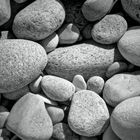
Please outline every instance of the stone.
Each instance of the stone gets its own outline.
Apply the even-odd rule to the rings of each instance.
[[[53,75],[72,81],[74,76],[78,74],[83,76],[85,80],[87,80],[91,77],[94,76],[98,76],[105,77],[105,74],[108,67],[111,64],[115,61],[117,61],[124,60],[115,46],[115,44],[111,45],[101,45],[91,40],[86,42],[75,45],[65,47],[61,47],[56,49],[48,54],[48,63],[45,69],[45,70],[49,75]]]
[[[0,93],[5,93],[15,91],[27,85],[39,76],[45,67],[47,63],[47,56],[45,51],[41,45],[32,41],[20,39],[10,39],[8,40],[0,40],[0,85]]]
[[[48,53],[54,50],[55,50],[55,49],[58,45],[59,41],[59,37],[58,36],[55,32],[51,34],[51,35],[44,39],[40,41],[40,43],[43,47],[45,49],[46,53]]]
[[[87,86],[87,85],[82,75],[75,75],[72,82],[74,85],[76,89],[76,91],[82,90],[86,90]]]
[[[65,18],[65,12],[64,8],[62,4],[59,0],[38,0],[36,1],[35,1],[23,9],[16,15],[14,20],[13,23],[13,28],[12,26],[13,31],[17,38],[22,38],[32,40],[41,40],[47,37],[57,30],[62,24]]]
[[[64,113],[63,109],[59,108],[59,107],[46,104],[47,105],[45,105],[49,115],[51,119],[53,124],[56,124],[61,122],[64,118]]]
[[[59,101],[61,102],[66,101],[71,98],[71,97],[74,93],[75,91],[75,87],[72,83],[67,80],[56,76],[50,75],[46,75],[45,77],[44,75],[41,81],[41,87],[45,95],[51,99],[55,101]]]
[[[118,44],[118,48],[123,57],[128,61],[133,64],[137,66],[140,66],[140,50],[139,46],[140,42],[140,26],[136,28],[137,29],[133,28],[131,29],[126,32],[119,41]]]
[[[79,29],[72,23],[68,23],[70,24],[64,24],[58,31],[59,40],[59,44],[73,44],[77,42],[79,38],[80,34]]]
[[[16,38],[12,32],[8,31],[1,31],[0,34],[0,40],[9,39],[15,39]]]
[[[8,109],[3,106],[0,106],[0,129],[4,128],[5,126],[5,124],[7,120],[9,113],[9,111],[7,110]]]
[[[10,0],[0,0],[0,26],[6,23],[6,21],[7,23],[10,18],[11,16],[11,11]]]
[[[127,29],[127,21],[123,18],[124,17],[118,14],[109,14],[111,15],[107,15],[93,26],[91,33],[93,40],[94,40],[99,43],[104,44],[112,44],[118,42],[122,36],[123,36]]]
[[[91,39],[92,38],[91,33],[93,26],[92,24],[88,24],[88,26],[87,24],[83,30],[82,29],[82,34],[85,39]]]
[[[108,123],[109,119],[109,114],[108,109],[105,102],[104,101],[99,95],[92,91],[88,90],[83,90],[76,92],[73,96],[71,104],[70,109],[68,116],[68,123],[70,128],[76,133],[80,135],[89,137],[94,136],[101,135],[99,134],[103,133]]]
[[[120,73],[126,71],[127,71],[128,67],[128,65],[124,62],[115,62],[109,66],[106,72],[106,77],[109,78],[118,73]]]
[[[29,92],[29,88],[27,84],[26,86],[25,86],[22,88],[12,92],[6,93],[3,94],[3,95],[6,99],[13,100],[17,100]]]
[[[101,95],[101,93],[104,87],[105,82],[103,78],[99,76],[94,76],[90,78],[89,78],[87,82],[87,89],[95,92],[100,95]]]
[[[40,76],[29,84],[30,91],[34,93],[40,93],[41,91],[41,85],[40,85],[42,78],[41,74]]]
[[[140,108],[139,110],[140,102],[140,97],[138,96],[136,97],[130,98],[125,100],[115,107],[111,116],[111,125],[112,129],[114,132],[120,139],[125,140],[138,140],[140,137],[140,121],[139,123],[140,117]]]
[[[46,109],[43,101],[35,95],[31,93],[29,93],[18,100],[14,105],[11,110],[7,120],[6,127],[9,130],[15,134],[22,139],[26,139],[43,140],[48,139],[52,136],[53,130],[53,125],[50,117]]]
[[[140,23],[140,11],[139,6],[140,8],[140,2],[136,0],[121,0],[121,2],[123,9],[131,18]]]
[[[113,131],[110,125],[109,125],[107,129],[105,131],[103,135],[103,136],[102,140],[121,140]]]
[[[92,22],[100,19],[107,14],[112,7],[114,1],[112,0],[87,0],[83,3],[82,8],[83,9],[81,9],[84,16],[88,21],[92,21]]]
[[[75,134],[74,133],[69,127],[66,123],[58,123],[53,126],[53,131],[54,129],[52,137],[55,139],[60,140],[79,140],[77,135]]]
[[[134,96],[139,96],[140,94],[140,82],[138,78],[133,74],[129,73],[124,73],[120,74],[117,74],[112,77],[106,81],[103,92],[103,98],[110,106],[114,107],[123,101],[129,98],[136,97]]]

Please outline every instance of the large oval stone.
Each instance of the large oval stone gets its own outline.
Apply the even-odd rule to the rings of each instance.
[[[73,77],[78,74],[83,76],[85,79],[86,80],[90,78],[92,76],[99,76],[104,77],[107,69],[110,64],[117,60],[121,60],[122,58],[119,53],[117,49],[116,50],[115,45],[103,45],[96,43],[92,41],[88,41],[88,42],[80,44],[67,47],[58,48],[56,49],[52,52],[48,54],[48,64],[45,69],[47,73],[51,75],[55,75],[69,80],[72,81]]]
[[[57,30],[62,24],[65,18],[65,12],[64,8],[59,0],[36,0],[36,1],[32,3],[18,13],[15,18],[13,24],[13,31],[15,35],[19,38],[24,38],[32,40],[39,40],[43,39],[47,37]]]
[[[47,63],[47,56],[45,51],[43,47],[37,43],[31,41],[18,39],[15,39],[11,40],[1,40],[0,43],[0,93],[2,93],[11,92],[19,89],[27,85],[39,76],[42,71],[45,67]]]

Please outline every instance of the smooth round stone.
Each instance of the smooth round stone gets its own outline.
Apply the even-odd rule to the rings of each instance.
[[[102,140],[121,140],[113,131],[110,125],[109,126],[105,131],[103,135],[103,136]]]
[[[47,37],[57,30],[62,24],[65,18],[65,11],[63,6],[61,2],[57,0],[38,0],[36,1],[35,1],[23,9],[16,15],[14,20],[13,23],[13,28],[12,26],[13,31],[17,38],[22,38],[32,40],[41,40]]]
[[[93,26],[93,28],[91,32],[92,38],[97,42],[103,44],[112,44],[118,42],[119,39],[123,36],[127,29],[127,23],[125,19],[121,16],[117,14],[109,14],[111,15],[107,15],[97,23]]]
[[[0,0],[0,26],[4,24],[10,19],[11,15],[11,11],[10,0]]]
[[[109,66],[106,72],[106,77],[109,78],[118,73],[122,72],[127,71],[128,67],[126,63],[124,62],[115,62]]]
[[[40,93],[41,91],[41,83],[40,85],[42,78],[41,74],[40,76],[29,84],[30,91],[34,93]]]
[[[128,61],[133,64],[137,66],[140,66],[140,46],[139,48],[140,42],[140,26],[136,28],[137,29],[133,28],[131,29],[126,32],[119,41],[118,44],[118,48],[123,57]]]
[[[55,75],[62,78],[72,81],[74,76],[78,74],[83,76],[85,80],[88,80],[90,77],[99,75],[97,76],[105,77],[105,74],[108,67],[111,64],[115,61],[119,61],[123,59],[122,57],[115,46],[115,44],[111,45],[101,45],[91,40],[77,45],[76,45],[65,47],[61,47],[56,49],[48,54],[48,63],[45,69],[46,72],[50,75]]]
[[[58,123],[54,125],[53,128],[53,133],[52,137],[55,139],[60,140],[79,140],[78,135],[74,134],[73,132],[66,123]]]
[[[59,38],[58,36],[55,32],[49,36],[41,41],[40,42],[40,43],[43,47],[45,49],[46,53],[48,53],[54,50],[56,50],[54,49],[58,46]]]
[[[64,113],[63,109],[59,108],[59,107],[46,104],[45,106],[49,115],[51,119],[53,124],[56,124],[61,122],[64,118]]]
[[[121,3],[124,11],[132,18],[140,23],[140,8],[139,10],[140,5],[140,1],[138,0],[121,0]]]
[[[11,110],[6,123],[6,128],[15,134],[22,139],[26,139],[43,140],[51,138],[53,131],[53,125],[50,117],[45,107],[45,105],[43,101],[37,96],[31,93],[27,94],[18,100],[14,105]]]
[[[111,116],[111,126],[113,130],[118,137],[123,140],[138,140],[140,137],[140,119],[140,108],[139,110],[140,102],[140,97],[138,96],[139,97],[134,97],[126,100],[121,103],[115,107]]]
[[[83,4],[82,8],[82,12],[84,16],[88,21],[92,21],[92,22],[100,19],[107,14],[112,7],[113,3],[113,0],[86,0]]]
[[[105,82],[103,78],[99,76],[94,76],[90,78],[89,79],[87,82],[87,89],[95,92],[100,95],[103,89],[104,85]]]
[[[87,85],[82,75],[75,75],[72,82],[74,85],[76,89],[76,91],[83,90],[85,90],[87,87]]]
[[[93,25],[91,24],[89,24],[86,26],[85,27],[82,31],[82,34],[85,39],[91,39],[92,38],[91,33],[91,29],[92,31]]]
[[[120,74],[117,74],[112,77],[106,81],[103,92],[103,98],[110,106],[114,107],[123,101],[129,98],[136,97],[134,96],[139,96],[140,94],[140,85],[139,87],[140,83],[140,82],[138,78],[134,75],[129,73],[126,74],[124,73]]]
[[[76,42],[77,42],[78,39],[80,34],[79,29],[72,23],[68,23],[70,24],[64,24],[58,31],[59,40],[59,44],[72,44]]]
[[[109,113],[106,104],[102,98],[94,92],[92,91],[86,90],[83,90],[76,92],[73,96],[71,104],[70,109],[68,116],[68,123],[70,128],[76,133],[80,135],[89,137],[94,136],[100,135],[105,129],[108,123],[109,117]]]
[[[75,87],[72,83],[67,80],[56,76],[48,75],[46,76],[44,76],[41,81],[41,87],[46,96],[55,101],[61,101],[59,102],[66,101],[73,95],[75,91]]]
[[[28,86],[29,85],[25,86],[22,88],[12,92],[6,93],[3,94],[3,96],[7,99],[12,100],[16,100],[20,98],[29,92],[29,87]]]
[[[41,45],[32,41],[19,39],[11,39],[7,40],[0,40],[0,84],[0,93],[5,93],[15,91],[27,85],[31,82],[38,77],[45,67],[47,63],[47,56],[45,51]]]
[[[7,110],[8,109],[3,106],[0,106],[0,129],[4,128],[5,126],[5,124],[7,120],[9,113],[9,111]]]

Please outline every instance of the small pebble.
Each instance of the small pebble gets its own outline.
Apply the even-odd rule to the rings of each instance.
[[[109,78],[118,73],[125,72],[123,71],[127,71],[128,65],[124,62],[115,62],[109,66],[106,72],[106,77]]]
[[[42,78],[41,74],[40,76],[29,84],[29,88],[31,92],[36,93],[40,93],[41,89],[41,85],[40,85]]]
[[[113,131],[110,125],[109,126],[105,131],[103,135],[103,136],[102,140],[121,140]]]
[[[24,87],[15,91],[7,93],[4,93],[3,95],[6,99],[13,100],[17,100],[29,92],[29,88],[28,85]]]
[[[74,84],[75,88],[76,91],[83,90],[85,90],[87,87],[86,83],[82,75],[75,75],[72,82]]]
[[[5,126],[5,124],[7,120],[9,113],[9,111],[7,110],[8,109],[3,106],[0,106],[0,129],[4,128]]]
[[[52,137],[58,140],[79,140],[77,135],[75,134],[74,133],[69,127],[67,124],[63,123],[58,123],[54,125],[53,128],[53,133]]]
[[[92,24],[88,24],[88,26],[87,24],[83,30],[82,29],[82,34],[85,39],[91,39],[92,38],[91,33],[93,26]]]
[[[6,21],[7,23],[10,18],[11,16],[11,11],[10,0],[0,0],[0,26],[6,23]]]
[[[64,113],[63,109],[62,109],[58,107],[46,104],[45,106],[51,119],[53,124],[60,123],[64,118]]]
[[[76,133],[80,135],[89,137],[94,136],[101,135],[99,134],[103,133],[108,124],[109,118],[109,114],[108,109],[105,102],[104,101],[99,95],[92,91],[88,90],[83,90],[76,92],[73,96],[71,104],[70,109],[68,116],[68,123],[70,128]]]
[[[112,44],[118,42],[121,37],[123,36],[127,29],[127,22],[123,17],[118,14],[109,14],[111,15],[107,15],[97,23],[93,26],[93,28],[91,32],[92,38],[97,42],[103,44]]]
[[[79,29],[72,23],[68,23],[70,24],[64,24],[58,31],[59,40],[59,44],[72,44],[78,41],[79,36],[80,34]]]
[[[43,47],[45,49],[46,53],[48,53],[54,50],[55,50],[55,49],[58,45],[59,41],[59,37],[58,36],[55,32],[46,38],[39,42]]]
[[[103,91],[104,83],[105,83],[103,78],[99,76],[94,76],[90,78],[89,78],[87,82],[87,89],[95,92],[100,95],[101,95],[102,89]]]
[[[92,21],[92,22],[100,19],[107,14],[112,7],[114,1],[112,0],[86,0],[83,4],[82,8],[82,12],[84,16],[88,21]]]
[[[41,87],[45,95],[51,99],[55,101],[61,101],[59,102],[66,101],[73,95],[75,91],[75,87],[72,83],[65,79],[55,76],[49,75],[47,75],[43,77],[41,81]]]

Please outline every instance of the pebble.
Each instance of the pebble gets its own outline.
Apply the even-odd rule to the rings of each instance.
[[[127,31],[122,37],[119,41],[118,44],[118,48],[123,57],[128,61],[133,64],[137,66],[140,66],[140,50],[139,46],[140,40],[140,25],[139,28],[133,28]]]
[[[105,82],[103,78],[99,76],[94,76],[90,78],[89,78],[87,82],[87,89],[95,92],[100,95],[101,95],[101,93],[104,87]]]
[[[103,136],[102,140],[121,140],[113,131],[110,125],[109,125],[107,129],[105,131],[103,135]]]
[[[74,84],[75,88],[76,91],[83,90],[85,90],[87,87],[86,81],[84,79],[82,75],[75,75],[72,82]]]
[[[86,26],[85,27],[82,31],[82,34],[85,39],[91,39],[92,38],[91,33],[91,29],[92,31],[93,25],[91,24],[89,24]]]
[[[134,96],[139,96],[140,94],[140,85],[139,87],[140,83],[140,82],[138,78],[134,75],[129,73],[123,73],[121,74],[117,74],[112,77],[106,81],[103,92],[103,98],[110,106],[114,107],[123,101],[129,98],[136,97]]]
[[[53,124],[56,124],[61,122],[64,118],[64,113],[63,109],[62,109],[58,107],[46,104],[45,106],[51,119]]]
[[[5,124],[7,120],[9,113],[9,111],[7,110],[8,109],[3,106],[0,106],[0,129],[4,128],[5,126]]]
[[[109,14],[111,15],[107,15],[93,26],[93,28],[91,32],[92,38],[97,42],[103,44],[112,44],[118,42],[121,37],[123,36],[127,29],[127,22],[121,15],[117,14]]]
[[[40,76],[29,84],[30,91],[36,94],[36,93],[40,93],[41,91],[41,83],[40,85],[42,78],[41,74]]]
[[[126,71],[127,71],[128,67],[128,65],[124,62],[115,62],[109,66],[106,72],[106,77],[109,78],[118,73],[120,73]]]
[[[53,125],[50,117],[49,114],[48,114],[43,101],[35,95],[31,93],[29,93],[18,100],[14,105],[11,110],[7,120],[6,127],[9,130],[15,134],[22,139],[26,139],[43,140],[48,139],[52,136],[53,130]]]
[[[140,136],[140,121],[139,123],[140,117],[140,108],[139,110],[140,102],[140,98],[139,96],[137,97],[130,98],[122,102],[114,108],[113,113],[112,113],[110,121],[111,121],[111,126],[113,130],[118,137],[123,140],[139,140]]]
[[[6,99],[13,100],[18,100],[19,99],[23,96],[29,92],[29,87],[27,86],[29,85],[25,86],[22,88],[12,92],[6,93],[3,94],[3,95]]]
[[[106,104],[102,98],[94,92],[92,91],[86,90],[82,90],[77,92],[73,95],[73,96],[71,104],[70,109],[68,116],[68,123],[70,128],[76,133],[80,135],[89,137],[94,136],[101,135],[99,134],[103,133],[108,123],[109,117],[109,113]]]
[[[41,87],[45,95],[51,99],[55,101],[59,101],[61,102],[66,101],[73,95],[75,91],[75,87],[72,83],[65,79],[55,76],[49,75],[47,75],[43,77],[41,81]]]
[[[61,77],[70,81],[72,81],[74,76],[78,74],[83,76],[85,80],[87,80],[92,76],[97,76],[105,77],[105,74],[108,67],[111,64],[115,61],[119,61],[123,59],[122,57],[116,48],[114,44],[112,45],[101,45],[91,40],[77,45],[73,45],[68,47],[61,47],[56,49],[52,52],[48,54],[48,63],[45,69],[46,72],[50,75],[55,75],[59,77]]]
[[[64,24],[58,31],[59,40],[59,44],[72,44],[77,42],[79,38],[80,34],[80,32],[78,28],[72,23],[68,23],[70,24]]]
[[[17,38],[21,38],[33,40],[41,40],[47,37],[57,30],[62,24],[65,18],[65,11],[63,6],[61,2],[60,1],[52,0],[39,0],[35,1],[20,11],[15,17],[12,28],[14,33],[15,34]]]
[[[16,38],[12,32],[8,31],[1,31],[0,34],[0,40],[9,39],[15,39]]]
[[[79,140],[77,135],[73,133],[73,132],[66,123],[58,123],[54,125],[53,128],[53,133],[52,137],[58,140]]]
[[[140,5],[139,1],[135,0],[121,0],[121,3],[124,11],[133,19],[139,22],[140,24],[140,8],[139,10]]]
[[[5,93],[14,91],[19,89],[27,85],[40,75],[41,72],[45,67],[47,63],[47,56],[45,51],[41,45],[32,41],[20,39],[10,39],[8,40],[0,40],[0,84],[0,93]]]
[[[55,32],[53,33],[49,36],[41,41],[40,42],[40,43],[43,47],[45,49],[46,53],[48,53],[54,50],[55,50],[55,49],[58,45],[59,41],[59,37],[58,36]]]
[[[84,16],[87,20],[92,22],[95,21],[99,20],[100,19],[107,14],[112,7],[113,3],[113,0],[86,0],[83,4],[82,9],[81,9]]]
[[[10,0],[0,0],[0,26],[6,23],[6,21],[7,23],[10,18],[11,16],[11,11]]]

